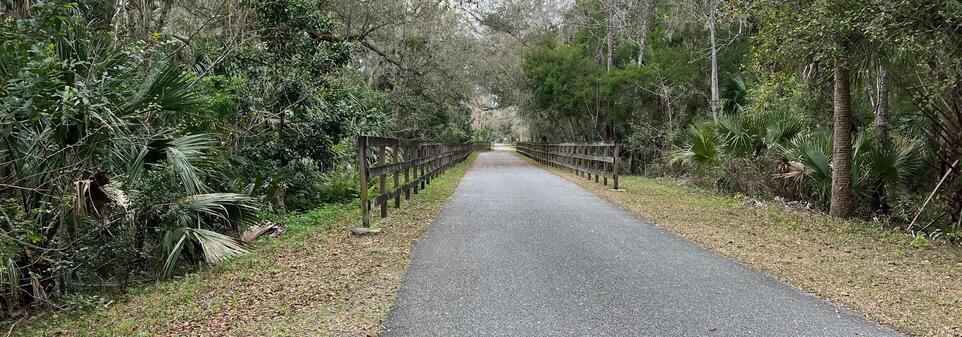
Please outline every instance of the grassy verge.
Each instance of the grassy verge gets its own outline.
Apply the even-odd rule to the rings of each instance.
[[[428,188],[397,209],[391,209],[387,219],[372,218],[372,226],[385,230],[377,236],[354,237],[348,231],[360,223],[358,206],[331,206],[287,218],[285,224],[286,233],[258,247],[251,254],[210,270],[131,292],[125,299],[106,308],[74,317],[47,316],[36,318],[10,330],[16,335],[101,336],[206,335],[261,336],[374,335],[381,331],[381,323],[393,302],[409,260],[410,250],[415,241],[437,215],[473,161],[474,155],[466,163],[456,166],[432,182]]]
[[[759,205],[741,198],[725,196],[686,186],[674,180],[623,177],[621,192],[560,170],[550,170],[621,207],[638,217],[647,219],[693,242],[776,277],[787,283],[832,301],[907,334],[923,336],[962,336],[962,247],[930,241],[887,230],[881,224],[839,220],[823,215],[792,210],[773,204]]]

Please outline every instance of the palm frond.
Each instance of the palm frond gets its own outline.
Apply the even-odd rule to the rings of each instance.
[[[111,166],[117,168],[121,168],[125,171],[123,172],[131,181],[138,181],[142,178],[145,171],[146,170],[145,163],[149,150],[147,146],[139,145],[132,145],[132,146],[118,149],[111,157]]]
[[[34,300],[38,301],[43,302],[49,301],[50,298],[45,288],[40,280],[41,276],[33,272],[29,272],[28,277],[31,289],[30,293]]]
[[[743,120],[741,116],[736,114],[731,114],[720,117],[717,125],[718,133],[717,131],[718,138],[724,146],[726,153],[738,156],[752,155],[758,146],[759,137],[747,121]]]
[[[178,205],[185,207],[189,212],[181,215],[180,223],[185,226],[192,224],[198,219],[198,216],[204,216],[229,222],[233,218],[241,218],[247,213],[256,209],[253,205],[254,199],[245,195],[234,193],[209,193],[193,195],[185,198],[179,201]]]
[[[12,258],[7,258],[0,267],[0,289],[0,293],[8,293],[1,296],[4,298],[8,298],[14,302],[20,302],[22,295],[22,290],[20,282],[22,277],[18,267]],[[9,291],[5,291],[5,287],[9,287]]]
[[[277,235],[283,233],[284,229],[278,224],[270,221],[267,221],[261,224],[253,225],[246,229],[239,237],[240,241],[247,243],[250,243],[263,236],[270,236],[272,237]]]
[[[787,113],[776,113],[768,116],[765,122],[765,136],[764,142],[768,148],[777,149],[797,136],[803,131],[803,122],[797,117]]]
[[[924,159],[920,150],[921,143],[919,141],[902,138],[896,138],[889,146],[883,147],[876,147],[866,154],[867,158],[865,160],[868,170],[867,175],[884,182],[888,186],[906,187],[911,184],[916,174],[921,170],[924,165]]]
[[[798,178],[799,170],[803,170],[803,181],[817,192],[819,199],[825,199],[830,189],[832,176],[831,165],[833,154],[833,142],[830,135],[823,133],[818,133],[794,138],[786,148],[784,155],[794,163],[789,167],[790,171],[784,173],[780,176],[787,178]]]
[[[717,143],[717,137],[714,130],[710,124],[704,123],[705,124],[693,125],[689,128],[689,138],[690,144],[688,148],[673,152],[669,163],[673,165],[681,163],[681,164],[692,165],[705,168],[718,162],[720,153]]]
[[[214,264],[219,263],[240,255],[247,253],[247,250],[243,247],[242,243],[231,237],[223,234],[208,230],[193,228],[188,230],[192,233],[194,241],[201,246],[204,256],[206,262]]]
[[[165,149],[168,161],[173,169],[178,175],[184,187],[189,193],[194,194],[203,193],[209,190],[200,177],[204,167],[209,163],[209,158],[206,153],[212,148],[212,141],[206,134],[198,134],[180,137],[171,141]]]
[[[188,239],[186,228],[178,228],[176,229],[165,231],[162,241],[162,243],[166,256],[163,275],[165,277],[171,275],[182,253],[184,246]]]
[[[869,175],[863,173],[865,168],[869,163],[870,154],[873,150],[872,142],[869,139],[871,138],[864,132],[856,134],[852,145],[853,149],[852,154],[852,169],[853,191],[858,192],[864,191],[866,186],[869,184]]]
[[[132,112],[154,105],[163,111],[169,111],[186,112],[191,110],[201,102],[198,96],[192,89],[190,81],[182,70],[178,67],[166,62],[158,62],[148,75],[138,92],[124,107],[126,111]]]
[[[167,255],[164,267],[164,277],[170,276],[173,272],[181,256],[184,252],[184,247],[190,243],[198,245],[201,249],[204,259],[207,263],[216,264],[244,254],[248,252],[243,246],[241,242],[229,236],[209,230],[198,228],[183,227],[169,230],[165,233],[163,241],[164,250]]]

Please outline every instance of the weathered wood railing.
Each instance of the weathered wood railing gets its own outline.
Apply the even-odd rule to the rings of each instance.
[[[362,223],[364,228],[370,228],[370,212],[374,203],[380,207],[380,217],[387,217],[387,205],[389,200],[393,199],[395,209],[401,206],[401,196],[409,200],[412,193],[416,194],[430,184],[432,179],[449,167],[466,159],[471,152],[483,149],[490,149],[490,143],[473,142],[461,143],[443,143],[426,140],[415,140],[367,136],[359,136],[358,141],[358,165],[360,185],[360,201],[362,212]],[[377,194],[369,196],[368,192],[370,179],[377,179]]]
[[[619,189],[619,161],[618,157],[619,145],[612,143],[540,143],[520,142],[516,146],[518,152],[542,164],[548,165],[569,170],[580,176],[584,176],[607,185],[610,177],[613,181],[613,189]]]

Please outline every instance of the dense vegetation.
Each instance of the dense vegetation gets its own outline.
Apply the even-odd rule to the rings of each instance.
[[[618,141],[626,174],[680,177],[697,184],[758,198],[782,199],[842,217],[876,218],[893,228],[957,242],[962,238],[962,6],[960,0],[406,0],[72,0],[2,0],[0,8],[0,318],[19,316],[29,307],[70,307],[75,294],[126,289],[129,284],[165,278],[244,253],[250,247],[238,239],[247,228],[279,213],[306,211],[325,204],[352,202],[356,194],[354,138],[362,134],[446,140]]]
[[[738,1],[578,0],[570,7],[557,12],[555,24],[547,29],[529,27],[521,32],[528,46],[520,62],[526,80],[518,85],[528,92],[516,101],[535,141],[581,141],[614,140],[623,144],[626,171],[653,176],[679,175],[701,184],[753,196],[805,202],[839,217],[860,216],[892,220],[893,226],[956,240],[962,228],[962,182],[957,161],[962,153],[962,11],[962,3],[953,0],[899,1],[852,0],[848,1]],[[530,3],[514,2],[491,14],[496,27],[518,27],[505,21],[524,22],[522,13],[531,11]]]
[[[248,248],[236,238],[248,226],[269,213],[307,210],[326,203],[348,202],[356,196],[357,185],[351,164],[354,138],[362,133],[461,141],[474,137],[465,101],[476,94],[465,66],[442,57],[448,48],[464,48],[474,37],[458,24],[449,7],[428,3],[416,8],[402,8],[393,1],[369,2],[310,0],[228,1],[39,1],[18,0],[0,2],[0,284],[0,316],[17,315],[29,305],[59,304],[67,293],[121,289],[134,282],[166,277],[206,262],[215,263],[243,253]]]

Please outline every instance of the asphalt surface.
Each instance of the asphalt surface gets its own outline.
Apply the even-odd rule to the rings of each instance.
[[[901,336],[846,310],[702,248],[648,222],[637,219],[566,180],[522,161],[511,150],[481,153],[437,219],[418,241],[395,304],[388,316],[382,336]]]

